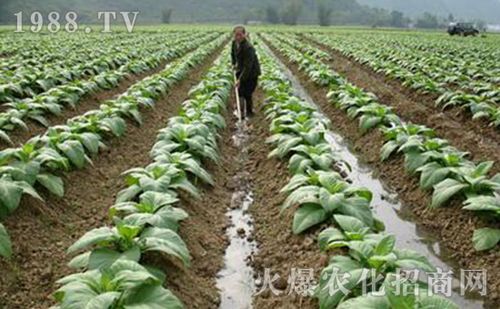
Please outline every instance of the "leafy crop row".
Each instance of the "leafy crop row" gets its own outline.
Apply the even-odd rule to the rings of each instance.
[[[67,105],[74,107],[82,97],[100,89],[109,89],[117,87],[119,83],[131,73],[137,74],[156,67],[163,61],[167,61],[183,55],[187,51],[197,47],[196,43],[203,37],[207,42],[219,36],[217,33],[208,34],[203,33],[182,38],[177,34],[164,37],[167,43],[161,44],[152,52],[146,47],[154,41],[145,39],[144,44],[139,44],[130,49],[130,58],[119,52],[114,55],[108,55],[110,64],[97,66],[91,74],[97,74],[89,79],[75,80],[56,87],[51,87],[48,91],[38,94],[31,98],[19,100],[4,104],[10,108],[0,114],[0,138],[11,143],[8,132],[20,127],[27,129],[24,119],[31,119],[40,123],[45,126],[49,126],[44,114],[49,113],[57,115],[61,114],[63,108]],[[75,70],[81,69],[83,73],[89,71],[78,66]]]
[[[107,69],[111,69],[124,64],[127,59],[132,59],[138,56],[134,51],[136,46],[144,44],[148,41],[151,45],[151,37],[140,37],[136,36],[126,37],[95,37],[91,40],[82,38],[78,39],[69,39],[69,43],[60,42],[68,37],[55,35],[48,46],[42,45],[45,41],[39,37],[37,46],[32,46],[35,52],[26,49],[11,57],[0,59],[0,65],[3,69],[0,75],[0,103],[17,101],[17,99],[28,98],[40,93],[45,92],[56,86],[63,85],[75,80],[96,75]],[[168,34],[163,38],[167,40],[179,35]],[[19,41],[23,41],[23,35],[16,36]],[[39,55],[42,50],[45,54]],[[88,46],[82,47],[85,43]]]
[[[464,197],[464,209],[473,211],[480,215],[485,214],[489,219],[498,220],[500,205],[500,197],[496,191],[500,190],[500,173],[489,179],[488,173],[494,163],[490,161],[476,164],[467,159],[467,153],[462,152],[449,145],[448,141],[438,138],[432,129],[419,125],[404,122],[390,108],[380,103],[374,94],[366,92],[352,84],[336,73],[318,59],[311,56],[306,56],[286,43],[267,36],[277,48],[309,75],[311,79],[323,86],[328,86],[330,90],[328,97],[337,107],[345,111],[349,117],[359,119],[360,129],[364,132],[379,127],[383,132],[386,142],[382,149],[381,160],[386,160],[396,152],[405,155],[405,168],[412,175],[419,175],[421,189],[433,191],[431,208],[441,207],[454,197]],[[481,228],[474,231],[473,240],[475,250],[485,250],[493,248],[500,240],[500,230],[492,228]],[[323,76],[318,80],[317,75]]]
[[[457,308],[454,304],[436,295],[428,296],[424,284],[420,284],[406,296],[396,293],[398,287],[409,287],[410,283],[398,273],[398,269],[417,269],[431,272],[436,270],[425,257],[414,251],[395,248],[396,236],[383,232],[384,224],[373,217],[370,207],[372,193],[369,189],[354,187],[335,170],[334,164],[340,160],[333,155],[334,151],[325,138],[330,126],[329,122],[315,107],[293,95],[293,90],[291,84],[280,70],[276,62],[263,49],[259,48],[260,58],[262,62],[263,74],[261,85],[267,96],[265,106],[267,118],[271,120],[270,130],[273,135],[266,141],[275,147],[269,155],[289,160],[288,169],[293,176],[287,185],[281,191],[289,194],[282,207],[283,211],[293,206],[299,206],[294,214],[293,233],[302,233],[313,227],[331,225],[319,234],[318,242],[322,250],[339,252],[338,248],[346,248],[347,255],[332,255],[328,266],[322,270],[314,295],[319,300],[320,308],[364,308],[376,302],[378,308],[410,307],[415,308],[425,308],[432,306],[442,308]],[[368,294],[362,295],[363,281],[381,277],[380,282],[370,287]],[[387,296],[377,297],[372,294],[384,290]],[[341,281],[343,288],[339,288],[335,282]]]
[[[210,176],[201,166],[207,160],[217,161],[217,131],[225,126],[221,113],[225,110],[232,85],[232,75],[229,64],[229,53],[225,51],[201,82],[190,91],[190,99],[183,103],[183,108],[179,116],[170,119],[167,127],[159,131],[156,142],[151,152],[153,163],[144,168],[134,168],[124,173],[128,187],[118,194],[116,204],[111,207],[109,212],[113,225],[95,229],[85,234],[69,248],[68,252],[72,253],[85,249],[90,250],[76,257],[70,262],[70,266],[83,271],[64,278],[58,281],[62,286],[55,294],[60,309],[69,308],[182,308],[181,302],[168,290],[162,287],[166,275],[159,270],[144,264],[142,257],[146,252],[157,251],[178,259],[188,266],[190,262],[188,249],[178,233],[179,221],[187,219],[188,214],[175,205],[179,204],[178,191],[182,190],[197,199],[198,192],[192,181],[199,179],[209,184],[213,182]]]
[[[500,84],[498,60],[498,50],[474,42],[477,48],[476,53],[481,57],[475,57],[472,46],[465,47],[461,45],[446,46],[441,55],[436,55],[433,51],[427,52],[422,48],[431,49],[428,39],[400,37],[377,35],[357,36],[333,36],[317,34],[307,36],[314,40],[330,46],[353,58],[357,61],[370,67],[375,71],[383,73],[389,77],[401,80],[404,85],[416,90],[441,95],[436,101],[436,105],[444,109],[451,106],[457,106],[469,110],[473,115],[473,119],[484,118],[490,121],[492,126],[500,127]],[[442,42],[431,41],[437,45],[442,46]]]
[[[222,36],[206,45],[167,65],[162,72],[148,77],[132,86],[124,93],[115,99],[107,101],[97,110],[90,111],[82,115],[68,120],[66,125],[50,127],[44,135],[34,137],[19,148],[6,149],[0,152],[0,187],[2,191],[0,198],[0,218],[12,213],[19,205],[22,197],[25,193],[37,199],[43,200],[34,187],[42,186],[55,195],[62,197],[64,193],[63,181],[57,174],[75,168],[83,168],[87,163],[91,163],[90,156],[97,155],[100,149],[104,147],[103,139],[111,134],[117,136],[123,136],[126,126],[125,118],[132,119],[140,125],[142,122],[139,110],[140,106],[150,107],[154,106],[155,102],[169,91],[173,85],[187,76],[190,68],[200,63],[227,38]],[[9,250],[5,256],[11,254]]]

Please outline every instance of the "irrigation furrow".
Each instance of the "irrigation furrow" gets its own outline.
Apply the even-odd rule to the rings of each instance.
[[[388,190],[374,173],[370,166],[362,162],[351,150],[347,141],[334,131],[328,131],[326,138],[334,152],[346,163],[340,164],[339,168],[348,178],[353,185],[370,189],[373,194],[373,212],[385,225],[385,231],[396,236],[398,245],[418,252],[426,257],[432,264],[445,272],[453,271],[453,293],[450,299],[463,308],[475,308],[479,309],[483,307],[483,301],[479,299],[477,294],[469,292],[465,297],[460,295],[460,269],[450,256],[451,253],[442,248],[438,240],[431,231],[422,226],[415,223],[415,219],[409,208],[398,201],[398,195]],[[291,83],[297,96],[316,107],[316,104],[307,91],[293,74],[281,61],[277,59],[283,73]]]
[[[403,160],[399,159],[388,162],[380,162],[380,151],[384,143],[384,139],[380,132],[372,131],[362,134],[355,121],[347,118],[344,112],[334,107],[326,98],[328,91],[325,87],[319,86],[306,74],[302,72],[296,64],[289,61],[278,53],[278,57],[287,65],[309,92],[314,100],[325,112],[335,125],[335,129],[344,137],[348,139],[352,148],[364,162],[368,163],[387,186],[398,194],[400,201],[414,213],[417,224],[425,226],[434,235],[439,238],[442,246],[453,261],[457,262],[462,269],[485,269],[488,273],[488,293],[485,297],[489,306],[493,304],[494,300],[499,298],[499,292],[497,276],[497,260],[495,252],[478,252],[473,249],[471,241],[471,236],[475,227],[480,227],[484,225],[478,217],[464,211],[459,208],[455,201],[450,207],[430,210],[426,207],[430,204],[430,194],[419,189],[419,183],[413,177],[406,174],[403,168]]]

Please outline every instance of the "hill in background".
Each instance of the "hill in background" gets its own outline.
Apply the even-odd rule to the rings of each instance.
[[[98,11],[140,11],[138,23],[156,23],[161,21],[162,10],[169,9],[173,10],[171,22],[190,22],[237,23],[246,20],[266,20],[266,9],[272,8],[280,15],[288,2],[297,0],[163,0],[15,0],[0,0],[0,22],[7,23],[15,23],[14,14],[22,10],[26,16],[35,11],[39,11],[45,14],[51,11],[57,11],[63,13],[70,10],[76,11],[83,21],[96,21]],[[477,0],[472,3],[468,0],[322,0],[328,7],[332,8],[332,23],[340,24],[386,25],[380,20],[387,20],[390,16],[390,10],[398,10],[412,17],[417,17],[424,12],[428,12],[445,17],[451,12],[457,17],[469,19],[480,18],[487,21],[500,23],[500,0]],[[302,0],[302,9],[299,18],[299,22],[312,24],[317,23],[317,0]]]

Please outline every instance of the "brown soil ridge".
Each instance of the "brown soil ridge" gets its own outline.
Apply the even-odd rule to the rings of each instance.
[[[255,228],[254,235],[258,245],[258,251],[253,257],[252,265],[258,278],[264,279],[265,268],[271,270],[271,276],[277,273],[280,277],[272,286],[280,291],[281,295],[275,295],[268,287],[258,295],[254,296],[253,304],[254,308],[318,308],[317,301],[309,296],[304,297],[294,291],[288,281],[293,269],[314,269],[314,278],[318,278],[320,272],[327,264],[328,259],[326,254],[321,252],[316,242],[316,236],[319,231],[302,235],[293,235],[292,230],[293,210],[280,214],[281,206],[286,196],[279,193],[291,177],[287,169],[287,162],[274,158],[270,159],[266,158],[272,150],[271,146],[263,142],[270,135],[269,128],[270,123],[265,117],[263,109],[264,95],[259,88],[254,99],[257,104],[255,117],[251,121],[252,126],[249,150],[249,161],[246,168],[250,173],[253,185],[254,201],[249,211],[254,219]],[[257,287],[257,292],[261,292],[261,287]]]
[[[436,96],[423,94],[405,87],[397,80],[391,79],[383,74],[374,72],[371,68],[343,55],[338,51],[325,45],[317,43],[307,38],[303,38],[309,43],[331,54],[333,59],[325,62],[334,70],[345,77],[354,84],[377,95],[381,103],[392,107],[395,113],[407,121],[433,128],[439,137],[447,139],[450,143],[460,150],[466,151],[471,154],[470,159],[477,162],[491,160],[500,163],[500,130],[488,126],[488,122],[484,120],[473,120],[470,113],[459,108],[454,108],[443,110],[435,105]],[[492,174],[500,172],[500,167],[497,163],[492,170]]]
[[[66,193],[64,198],[58,198],[53,195],[44,194],[46,203],[24,197],[20,207],[3,222],[12,238],[14,255],[10,261],[0,260],[0,308],[9,309],[46,308],[53,304],[52,294],[57,288],[55,281],[73,272],[66,265],[71,258],[64,251],[88,230],[105,225],[108,221],[107,216],[108,209],[114,203],[116,195],[125,186],[121,174],[129,168],[145,166],[152,161],[149,154],[159,130],[165,127],[169,118],[178,115],[181,104],[188,96],[188,91],[197,84],[212,65],[222,48],[221,47],[208,56],[204,63],[191,70],[188,76],[172,88],[168,95],[158,101],[154,109],[142,110],[143,126],[139,128],[129,121],[125,137],[107,140],[107,148],[94,161],[94,165],[64,175]],[[201,285],[190,286],[194,293],[200,289]]]
[[[488,278],[488,291],[486,308],[498,308],[494,305],[500,301],[500,252],[496,250],[481,252],[475,251],[472,245],[472,236],[474,229],[486,226],[495,226],[500,227],[498,223],[487,224],[486,221],[476,215],[461,209],[459,201],[454,201],[447,207],[432,210],[427,207],[431,200],[431,192],[423,191],[419,188],[418,178],[410,175],[405,171],[402,157],[384,162],[380,162],[379,158],[380,150],[384,143],[383,137],[379,130],[372,130],[365,135],[361,134],[356,120],[349,119],[345,113],[327,101],[326,97],[328,90],[324,87],[319,87],[304,73],[298,70],[298,66],[290,62],[277,51],[271,47],[273,51],[280,60],[286,64],[326,115],[332,121],[333,130],[348,140],[351,144],[351,148],[358,158],[373,169],[377,177],[392,191],[398,193],[398,198],[404,207],[413,211],[416,223],[424,227],[434,234],[447,251],[452,253],[451,257],[462,269],[486,269]]]

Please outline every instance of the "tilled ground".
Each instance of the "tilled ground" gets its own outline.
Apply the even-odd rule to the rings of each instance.
[[[192,70],[188,77],[173,87],[169,94],[158,102],[154,109],[143,110],[142,114],[144,123],[142,127],[128,123],[125,137],[106,141],[108,148],[95,158],[93,166],[89,166],[82,170],[72,172],[65,175],[65,198],[59,199],[51,195],[45,195],[45,204],[29,198],[24,198],[19,208],[5,220],[5,224],[12,238],[14,254],[10,262],[0,260],[0,308],[10,309],[47,308],[53,302],[51,294],[58,288],[54,281],[72,272],[66,265],[70,258],[65,252],[70,245],[87,231],[106,224],[108,208],[114,203],[115,196],[124,186],[121,174],[129,168],[145,166],[150,162],[149,152],[154,143],[158,130],[166,126],[168,118],[177,115],[181,104],[186,99],[189,89],[198,83],[220,52],[218,48],[203,64]],[[204,287],[196,284],[189,288],[195,293]],[[190,205],[186,203],[188,210]]]
[[[418,224],[424,226],[439,238],[441,244],[452,253],[452,258],[464,269],[485,269],[488,273],[488,292],[487,299],[491,308],[496,308],[495,304],[500,300],[500,253],[494,250],[486,252],[476,252],[472,246],[472,234],[474,229],[486,226],[494,226],[494,222],[487,224],[486,220],[468,212],[462,210],[458,201],[453,201],[448,207],[432,210],[427,207],[430,203],[431,194],[420,189],[418,183],[418,178],[410,176],[404,169],[403,158],[392,159],[381,163],[379,159],[380,150],[384,142],[383,137],[378,130],[373,130],[363,136],[358,128],[358,122],[348,118],[346,114],[329,103],[326,97],[328,89],[316,86],[305,74],[298,70],[297,66],[288,61],[280,54],[273,50],[278,57],[287,65],[326,115],[331,119],[334,130],[349,141],[355,154],[365,163],[372,167],[377,175],[385,184],[390,189],[398,194],[400,202],[415,213],[415,218]],[[488,157],[477,148],[476,156]]]

